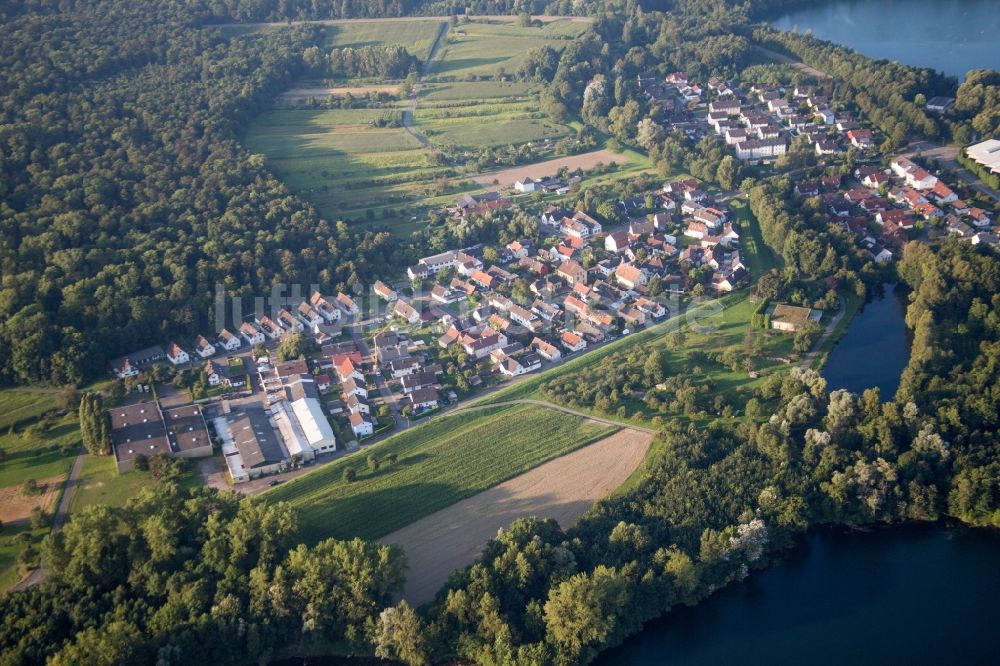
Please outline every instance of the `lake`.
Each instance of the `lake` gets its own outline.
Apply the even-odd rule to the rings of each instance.
[[[822,373],[828,384],[828,390],[845,389],[860,395],[867,388],[878,387],[884,401],[891,400],[898,388],[901,374],[909,361],[909,343],[904,319],[906,307],[906,290],[887,284],[881,293],[876,294],[863,308],[850,324],[846,333],[831,351]]]
[[[871,533],[846,533],[832,530],[816,532],[778,564],[716,594],[696,607],[679,609],[648,625],[641,633],[595,661],[598,666],[657,666],[667,663],[702,664],[995,664],[1000,654],[1000,635],[996,631],[1000,608],[1000,532],[939,524],[878,529]]]
[[[931,67],[962,79],[969,69],[984,68],[1000,69],[1000,8],[995,0],[830,0],[790,11],[771,23],[779,29],[804,31],[808,29],[817,37],[848,46],[868,56],[893,60],[912,66]]]

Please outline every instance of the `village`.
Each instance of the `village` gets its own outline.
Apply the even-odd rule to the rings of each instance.
[[[392,285],[378,280],[362,295],[320,293],[245,317],[232,329],[198,337],[186,346],[151,347],[114,361],[111,371],[134,388],[143,401],[110,411],[118,471],[132,470],[137,455],[212,456],[211,440],[221,447],[229,483],[241,483],[314,463],[318,457],[337,455],[487,391],[679,313],[692,299],[719,296],[749,285],[752,277],[741,247],[742,228],[729,203],[744,196],[686,177],[668,181],[657,191],[638,192],[615,202],[617,219],[600,221],[591,213],[551,204],[552,195],[564,197],[586,174],[520,179],[481,194],[463,194],[445,213],[457,220],[536,202],[537,234],[498,247],[479,245],[424,256]],[[801,199],[817,199],[832,222],[850,232],[877,264],[896,260],[905,242],[955,235],[973,244],[998,245],[990,212],[967,203],[917,156],[901,156],[879,165],[876,133],[837,106],[815,86],[752,85],[746,94],[733,84],[713,77],[704,89],[680,72],[660,80],[648,74],[638,75],[639,90],[665,109],[673,129],[692,137],[718,136],[741,162],[766,170],[793,149],[814,153],[821,164],[803,171],[793,190]],[[144,397],[152,382],[140,380],[158,363],[196,373],[208,390],[191,405],[166,407]],[[791,333],[820,320],[821,310],[771,303],[765,314],[770,328]],[[279,359],[275,350],[292,336],[309,341],[299,358]],[[843,167],[848,150],[854,167]],[[930,100],[946,109],[949,100]]]

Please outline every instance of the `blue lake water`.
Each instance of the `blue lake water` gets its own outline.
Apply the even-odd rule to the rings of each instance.
[[[785,30],[811,31],[815,36],[848,46],[868,56],[893,60],[912,66],[931,67],[962,79],[969,69],[984,68],[1000,69],[1000,3],[993,0],[831,0],[792,10],[772,22],[775,27]]]
[[[678,609],[646,626],[643,632],[596,660],[597,666],[658,666],[665,664],[996,664],[1000,658],[1000,566],[1000,531],[934,525],[887,528],[866,534],[825,531],[813,534],[779,564],[717,594],[695,607]]]
[[[858,394],[868,388],[879,387],[882,400],[890,400],[898,388],[901,374],[909,361],[909,347],[905,322],[906,295],[903,291],[888,285],[884,290],[869,301],[851,323],[847,331],[830,353],[822,373],[828,384],[828,390],[845,389]]]

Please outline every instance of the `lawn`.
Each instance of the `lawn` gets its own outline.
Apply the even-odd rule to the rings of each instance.
[[[16,525],[4,525],[0,531],[0,592],[17,583],[21,578],[17,561],[18,555],[29,545],[37,551],[43,538],[48,532],[48,528],[32,529],[28,523],[21,523]],[[22,533],[30,536],[30,544],[25,544],[20,541]]]
[[[362,48],[368,46],[393,45],[403,46],[410,53],[425,62],[437,37],[444,24],[443,21],[418,20],[397,22],[352,20],[324,26],[324,50],[335,48]]]
[[[123,474],[118,474],[113,456],[96,456],[88,454],[84,460],[83,468],[70,504],[69,510],[70,516],[88,506],[99,505],[118,507],[123,506],[132,498],[138,495],[143,488],[150,487],[156,483],[149,472],[134,471]],[[185,461],[185,470],[178,479],[178,483],[184,488],[195,488],[201,484],[194,461]]]
[[[438,81],[470,79],[476,77],[489,77],[514,72],[523,64],[530,49],[547,45],[555,49],[560,50],[588,29],[588,24],[557,19],[540,27],[522,27],[508,22],[494,21],[477,21],[455,25],[449,32],[438,62],[431,75],[431,79]]]
[[[3,459],[0,463],[0,488],[19,484],[30,478],[39,480],[68,474],[70,468],[81,442],[77,418],[74,412],[60,417],[55,415],[56,401],[54,393],[24,389],[7,389],[0,392],[0,448],[3,452]],[[39,418],[47,414],[52,414],[44,418]]]
[[[299,510],[303,539],[311,544],[327,537],[375,539],[541,464],[611,434],[615,429],[570,415],[530,405],[517,405],[437,418],[353,455],[322,467],[262,495],[264,502],[288,501]],[[371,454],[383,461],[377,472],[370,471],[365,460]],[[347,467],[357,471],[357,480],[350,483],[342,478]],[[390,452],[399,456],[395,464],[384,462]]]

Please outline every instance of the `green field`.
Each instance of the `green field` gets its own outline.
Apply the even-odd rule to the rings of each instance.
[[[131,499],[139,494],[143,488],[150,487],[156,483],[148,471],[133,471],[123,474],[117,472],[114,456],[96,456],[88,454],[85,458],[83,468],[71,501],[69,509],[70,515],[88,506],[99,505],[118,507],[123,506]],[[185,470],[177,480],[178,484],[186,488],[195,488],[202,484],[193,462],[187,460]]]
[[[429,57],[431,49],[440,31],[444,25],[443,21],[416,20],[410,21],[375,21],[351,20],[323,26],[324,41],[323,45],[326,50],[334,48],[360,48],[369,46],[398,45],[404,47],[410,53],[424,62]]]
[[[400,125],[406,100],[388,104],[374,102],[371,108],[320,110],[277,107],[255,119],[244,140],[249,152],[266,156],[268,167],[294,192],[312,202],[326,219],[366,228],[389,227],[401,234],[413,232],[431,209],[450,204],[462,193],[481,189],[467,177],[463,165],[450,165],[436,154],[443,148],[451,153],[555,140],[573,133],[572,127],[551,122],[539,109],[538,84],[478,79],[515,71],[530,48],[547,44],[560,49],[587,29],[587,24],[558,19],[541,27],[523,28],[508,22],[475,22],[454,26],[432,72],[431,82],[422,87],[414,115],[414,129],[431,143],[425,148]],[[442,23],[435,21],[356,21],[324,25],[326,48],[398,43],[420,57],[426,58]],[[293,87],[326,86],[329,82],[299,80]]]
[[[0,392],[0,448],[4,453],[4,460],[0,461],[0,488],[19,484],[30,478],[38,480],[67,474],[81,442],[76,414],[71,413],[61,417],[53,415],[42,419],[43,415],[52,413],[56,408],[55,393],[26,389],[7,389]]]
[[[17,561],[19,554],[29,545],[37,551],[42,540],[48,532],[48,528],[32,529],[30,525],[26,523],[14,525],[5,525],[0,532],[0,592],[17,583],[21,578]],[[22,534],[28,534],[31,540],[29,544],[25,544],[19,540]]]
[[[451,28],[440,54],[440,60],[432,73],[431,80],[459,80],[476,77],[487,77],[514,73],[523,64],[530,49],[547,45],[559,50],[587,30],[589,24],[567,20],[558,20],[547,23],[542,27],[521,27],[510,22],[492,21],[479,21],[459,24]]]
[[[574,416],[529,405],[516,405],[438,418],[379,443],[361,453],[343,458],[264,494],[261,498],[268,502],[288,501],[299,510],[303,538],[311,544],[327,537],[347,538],[356,536],[375,539],[550,460],[610,434],[615,429]],[[371,453],[384,462],[376,472],[370,472],[365,457]],[[352,484],[343,479],[344,468],[353,468],[359,476]],[[383,461],[390,452],[399,457],[395,465]]]

